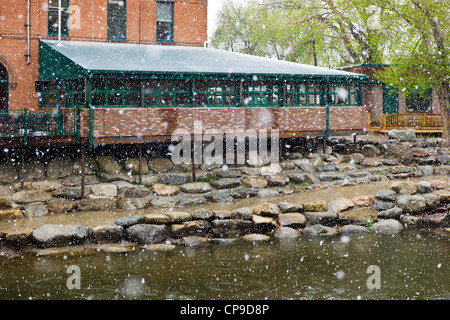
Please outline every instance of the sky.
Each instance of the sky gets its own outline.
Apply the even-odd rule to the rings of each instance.
[[[210,38],[216,27],[216,16],[218,12],[221,8],[222,7],[222,3],[226,1],[227,0],[208,0],[208,28],[208,38]]]

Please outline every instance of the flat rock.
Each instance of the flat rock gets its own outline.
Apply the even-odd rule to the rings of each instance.
[[[277,217],[282,213],[278,206],[274,204],[270,203],[262,203],[264,204],[257,205],[252,207],[252,214],[257,215],[268,217]]]
[[[241,181],[244,185],[250,188],[257,189],[263,188],[267,186],[268,183],[266,179],[258,176],[247,176],[243,178],[242,177]]]
[[[170,235],[168,227],[164,225],[150,224],[136,224],[128,228],[127,228],[125,232],[128,239],[131,241],[141,244],[146,244],[159,243],[167,239]]]
[[[143,223],[144,220],[142,216],[138,215],[133,215],[135,216],[127,216],[119,218],[114,221],[114,224],[123,228],[124,229],[131,227],[132,225],[139,224]]]
[[[214,180],[210,182],[211,186],[212,186],[217,189],[225,189],[239,187],[241,184],[241,179],[239,178],[222,178],[218,180]]]
[[[333,200],[329,202],[330,210],[336,213],[339,213],[346,210],[353,208],[355,205],[353,201],[349,199],[343,197],[339,197],[339,198]]]
[[[348,224],[350,225],[346,225],[340,228],[339,231],[342,234],[359,234],[368,233],[369,231],[366,227],[358,225]]]
[[[91,229],[80,225],[66,225],[46,224],[34,230],[31,234],[32,241],[39,246],[43,247],[64,246],[77,244],[81,243],[87,239],[93,231]]]
[[[247,220],[235,219],[225,219],[221,220],[212,220],[212,233],[217,237],[224,237],[237,236],[244,235],[252,231],[254,226],[252,221]]]
[[[174,165],[170,159],[162,158],[158,158],[150,161],[148,164],[149,169],[153,171],[153,172],[160,173],[168,171],[172,169]]]
[[[258,234],[252,233],[253,234],[249,234],[242,237],[242,239],[247,241],[256,242],[266,241],[270,240],[270,236],[262,234]]]
[[[318,224],[314,225],[306,228],[302,230],[302,235],[307,236],[333,236],[337,234],[338,232],[333,228],[325,226]]]
[[[121,226],[117,225],[113,224],[115,225],[102,225],[96,226],[92,228],[92,238],[95,242],[100,243],[105,243],[118,242],[122,240],[123,232],[124,228]]]
[[[354,208],[347,211],[340,212],[338,215],[340,220],[355,222],[376,221],[377,219],[377,210],[376,210],[372,207],[357,207],[359,208]]]
[[[328,210],[328,202],[324,200],[320,200],[318,201],[314,201],[303,203],[303,205],[304,211],[313,212],[324,212]]]
[[[299,237],[301,233],[298,231],[290,227],[283,227],[283,226],[279,228],[274,232],[274,236],[279,239],[295,239]]]
[[[183,192],[190,193],[205,193],[211,191],[211,187],[208,183],[204,182],[194,182],[192,183],[187,183],[180,186],[180,188]]]
[[[114,199],[108,198],[87,198],[80,200],[77,204],[77,209],[80,211],[112,211],[116,209],[116,203]]]
[[[33,190],[27,191],[28,190],[24,190],[13,194],[12,199],[15,202],[20,204],[36,202],[46,202],[51,200],[52,196],[52,194],[48,192],[42,192]]]
[[[394,219],[385,219],[387,220],[382,220],[375,223],[370,227],[368,228],[372,231],[378,233],[389,233],[387,234],[397,233],[403,230],[404,228],[400,222]]]
[[[157,194],[163,196],[170,196],[175,195],[179,193],[179,188],[176,186],[172,186],[158,183],[154,185],[153,184],[152,190]]]
[[[283,213],[278,216],[278,219],[280,226],[285,227],[298,228],[302,227],[306,225],[307,221],[304,215],[300,213]]]

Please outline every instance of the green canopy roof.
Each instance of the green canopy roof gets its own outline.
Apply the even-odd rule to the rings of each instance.
[[[236,79],[240,78],[277,79],[297,79],[355,81],[367,79],[365,75],[330,69],[254,56],[210,48],[161,45],[148,45],[121,43],[111,43],[68,41],[57,41],[41,40],[40,45],[40,81],[74,78],[104,76],[105,74],[123,76],[147,77],[156,75],[171,76],[227,78]]]

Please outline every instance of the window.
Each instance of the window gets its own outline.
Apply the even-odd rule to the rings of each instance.
[[[66,86],[67,90],[67,104],[69,108],[80,106],[80,107],[84,107],[85,103],[85,90],[84,79],[75,79],[77,80],[72,80],[68,81]]]
[[[56,108],[59,104],[60,100],[59,99],[59,93],[60,89],[59,88],[59,83],[55,82],[47,81],[49,82],[40,82],[39,84],[39,88],[38,88],[40,95],[40,106],[46,108]]]
[[[93,79],[91,83],[91,93],[92,91],[91,105],[101,107],[140,107],[140,83],[138,80],[130,79]]]
[[[173,16],[174,4],[171,2],[157,2],[157,18],[156,33],[156,37],[157,41],[164,41],[171,42],[174,40],[173,33],[174,28],[173,25]]]
[[[235,82],[229,81],[214,81],[200,80],[195,82],[195,106],[207,106],[214,107],[229,106],[236,105],[237,100],[236,97],[236,86]]]
[[[190,81],[182,80],[148,80],[143,82],[144,94],[144,107],[190,107],[191,87]]]
[[[316,106],[320,105],[320,85],[311,83],[306,83],[286,82],[286,106]]]
[[[412,112],[430,112],[431,110],[432,95],[432,91],[431,89],[424,92],[425,93],[412,92],[407,94],[406,97],[406,107],[407,111]]]
[[[48,0],[48,36],[58,36],[58,29],[59,7],[59,0]],[[69,30],[68,26],[69,14],[69,9],[68,11],[69,4],[69,0],[61,0],[61,36],[68,36]]]
[[[244,101],[243,102],[244,106],[264,106],[271,107],[279,105],[279,98],[280,92],[278,83],[272,82],[268,82],[250,81],[248,82],[244,82],[243,87],[243,93],[242,91]]]
[[[107,37],[110,39],[126,39],[126,0],[108,0],[107,5]]]
[[[0,63],[0,112],[8,109],[8,75],[6,69]]]
[[[327,104],[332,105],[339,105],[356,106],[358,103],[357,95],[358,97],[358,87],[354,84],[331,84],[333,85],[328,85],[327,90]]]

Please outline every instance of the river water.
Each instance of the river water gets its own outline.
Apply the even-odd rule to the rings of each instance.
[[[450,239],[445,232],[410,230],[405,230],[395,235],[371,234],[346,236],[301,238],[294,240],[274,240],[258,243],[241,240],[192,248],[179,246],[175,250],[166,252],[137,251],[125,253],[97,253],[89,255],[63,255],[45,256],[27,255],[13,259],[0,258],[0,300],[21,299],[99,299],[197,299],[210,300],[311,299],[317,300],[326,299],[402,299],[450,299]],[[72,272],[75,265],[78,273]],[[73,278],[77,274],[79,282]]]

